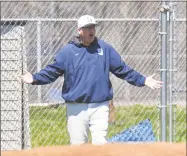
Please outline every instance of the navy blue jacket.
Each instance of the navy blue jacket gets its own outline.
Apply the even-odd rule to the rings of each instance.
[[[117,77],[127,81],[129,83],[136,86],[144,86],[145,81],[145,77],[131,68],[122,61],[120,56],[113,47],[102,40],[95,39],[94,42],[87,47],[81,44],[78,39],[75,39],[62,48],[57,54],[54,60],[54,63],[41,70],[40,72],[33,75],[34,80],[33,84],[40,85],[48,84],[55,81],[58,77],[64,75],[64,83],[62,89],[62,98],[67,102],[89,103],[96,102],[101,102],[113,99],[113,91],[111,82],[109,78],[109,72],[111,72]]]

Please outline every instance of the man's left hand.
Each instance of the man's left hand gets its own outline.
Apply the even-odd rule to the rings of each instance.
[[[147,77],[145,81],[145,85],[151,88],[152,89],[157,89],[162,87],[163,82],[153,79],[153,78],[155,74],[152,75]]]

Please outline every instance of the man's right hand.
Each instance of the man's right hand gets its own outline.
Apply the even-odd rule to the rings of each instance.
[[[21,80],[22,79],[24,83],[31,84],[32,84],[34,80],[33,79],[33,75],[30,73],[26,71],[26,74],[21,76]]]

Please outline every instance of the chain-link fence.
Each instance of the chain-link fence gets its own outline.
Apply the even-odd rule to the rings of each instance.
[[[173,66],[174,70],[173,79],[173,85],[172,89],[173,93],[173,104],[176,106],[174,110],[174,116],[173,120],[177,122],[174,122],[173,136],[175,137],[173,139],[177,141],[186,141],[179,137],[185,134],[185,132],[180,130],[184,129],[183,128],[183,126],[186,127],[186,120],[187,119],[182,116],[184,109],[182,109],[178,106],[183,106],[181,107],[186,108],[186,104],[185,100],[184,102],[182,101],[186,99],[186,50],[186,12],[186,7],[187,7],[186,3],[182,2],[178,2],[173,4],[174,16],[174,20],[173,27],[174,25],[173,34],[173,38],[174,42],[173,47]]]
[[[1,16],[2,20],[1,25],[1,53],[3,57],[1,57],[1,93],[2,95],[6,92],[7,97],[1,99],[2,104],[1,108],[2,116],[7,116],[2,118],[2,135],[1,140],[4,150],[11,149],[15,149],[40,146],[68,144],[69,138],[66,127],[66,111],[64,101],[61,97],[61,90],[63,82],[63,76],[50,85],[41,86],[23,85],[16,79],[25,69],[32,73],[36,72],[53,62],[55,54],[76,35],[76,21],[81,15],[88,14],[92,15],[98,20],[99,24],[97,27],[97,37],[102,39],[111,44],[120,54],[124,61],[136,70],[146,76],[157,73],[155,79],[160,79],[160,38],[159,34],[160,26],[160,14],[159,9],[161,2],[130,2],[120,1],[116,2],[94,1],[93,2],[87,1],[64,1],[60,2],[1,2]],[[108,136],[109,138],[115,134],[145,119],[150,119],[156,139],[159,140],[160,129],[159,126],[159,119],[160,103],[160,90],[152,90],[146,87],[140,88],[130,85],[126,82],[110,75],[114,90],[115,120],[110,124]],[[186,97],[186,89],[185,85],[186,81],[186,52],[186,21],[185,17],[186,11],[186,2],[174,2],[174,9],[173,43],[173,62],[174,66],[172,89],[172,104],[176,108],[172,110],[173,118],[173,132],[174,141],[185,141],[186,125],[185,117]],[[13,94],[20,96],[11,98]],[[19,51],[15,48],[20,45]],[[12,116],[12,111],[15,117],[7,118]],[[21,30],[21,35],[20,33],[15,31]],[[15,88],[19,86],[19,90]],[[11,60],[14,64],[9,62]]]

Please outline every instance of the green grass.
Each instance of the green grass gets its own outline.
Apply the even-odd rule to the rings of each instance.
[[[60,107],[31,107],[30,110],[30,121],[31,135],[31,139],[32,147],[44,146],[59,145],[69,144],[69,137],[67,132],[66,123],[67,125],[66,116],[66,111],[65,107],[64,107],[58,106]],[[136,106],[116,107],[116,118],[115,123],[110,124],[109,127],[109,131],[108,136],[109,138],[115,134],[129,127],[138,123],[139,122],[148,118],[150,119],[152,124],[154,133],[157,138],[158,138],[159,122],[158,123],[159,110],[154,106],[155,107],[151,106],[150,107],[141,105],[134,105]],[[176,133],[176,137],[175,137],[177,142],[182,142],[186,141],[186,109],[184,108],[177,108],[176,123],[177,128]]]
[[[59,107],[60,108],[46,107],[31,107],[30,112],[30,119],[31,137],[32,147],[42,146],[49,145],[54,145],[67,144],[69,141],[69,136],[67,135],[66,122],[66,112],[65,108]]]
[[[177,131],[173,133],[176,133],[175,140],[178,142],[186,142],[186,125],[187,127],[186,122],[186,108],[182,108],[178,107],[176,110],[177,113],[176,118],[176,123],[175,127],[177,127],[176,130]]]

